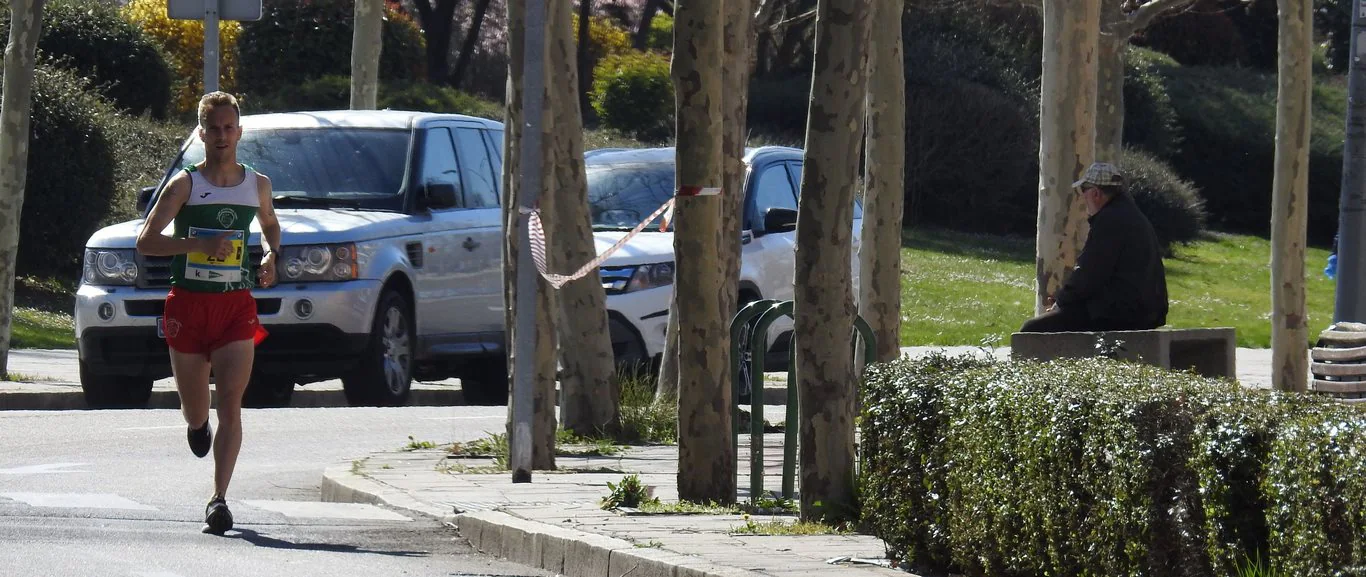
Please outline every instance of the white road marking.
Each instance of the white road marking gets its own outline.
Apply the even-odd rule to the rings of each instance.
[[[0,497],[22,502],[34,507],[65,508],[118,509],[155,511],[157,508],[144,505],[113,494],[71,493],[34,493],[14,492],[12,493],[0,493]]]
[[[333,503],[298,501],[248,500],[239,501],[254,507],[278,513],[289,517],[302,518],[394,521],[413,521],[410,518],[370,504],[348,503]]]
[[[421,420],[443,421],[446,420],[489,420],[500,419],[498,420],[506,419],[506,417],[501,415],[493,415],[489,416],[463,416],[441,417],[426,417]]]
[[[48,464],[34,465],[5,469],[0,469],[0,475],[21,475],[44,474],[67,473],[87,473],[90,471],[78,470],[62,470],[86,465],[86,463],[52,463]]]

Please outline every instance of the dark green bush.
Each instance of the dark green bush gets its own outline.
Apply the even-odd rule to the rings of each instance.
[[[673,48],[673,35],[674,21],[673,17],[667,14],[657,13],[651,20],[649,31],[647,35],[646,49],[664,52],[672,52]]]
[[[1050,363],[974,360],[936,355],[870,366],[863,395],[861,492],[864,523],[886,542],[893,558],[926,572],[1002,577],[1071,575],[1211,577],[1229,575],[1247,559],[1268,557],[1279,575],[1326,575],[1366,561],[1366,415],[1358,408],[1308,396],[1246,389],[1234,383],[1101,358]]]
[[[1181,64],[1188,65],[1224,66],[1245,65],[1249,60],[1249,54],[1241,31],[1227,10],[1213,2],[1199,2],[1189,9],[1158,18],[1136,37],[1135,44],[1169,55]]]
[[[805,137],[806,121],[808,113],[811,78],[810,74],[804,75],[755,77],[750,79],[747,107],[747,126],[756,133],[802,141]]]
[[[646,141],[658,141],[668,138],[673,132],[675,103],[668,56],[652,53],[629,52],[605,57],[595,70],[592,94],[592,104],[604,127],[614,129]]]
[[[1197,186],[1203,194],[1211,228],[1232,232],[1269,235],[1272,183],[1274,175],[1276,76],[1249,69],[1192,67],[1161,67],[1181,126],[1183,152],[1167,159],[1178,172]],[[1310,144],[1308,226],[1309,242],[1322,246],[1330,244],[1337,229],[1346,100],[1345,88],[1330,81],[1315,84],[1313,95],[1313,121]]]
[[[240,63],[239,84],[246,94],[272,94],[287,86],[297,85],[302,81],[330,75],[349,75],[354,16],[354,3],[340,0],[267,0],[263,7],[263,19],[252,22],[243,22],[238,47]],[[387,4],[383,26],[379,76],[382,81],[414,81],[425,77],[425,44],[421,31],[410,17]]]
[[[1180,148],[1180,129],[1177,115],[1167,90],[1160,66],[1173,67],[1178,65],[1170,56],[1144,48],[1130,47],[1126,49],[1124,91],[1124,121],[1123,140],[1125,144],[1147,151],[1161,158],[1169,158],[1177,154]]]
[[[43,23],[38,49],[43,56],[90,79],[93,85],[118,108],[136,114],[148,113],[157,118],[165,118],[171,101],[171,75],[169,66],[154,41],[139,28],[122,17],[116,4],[100,0],[57,0],[46,4],[43,13]],[[0,13],[0,37],[7,37],[9,29],[9,12],[3,9]]]
[[[109,212],[115,200],[117,161],[115,145],[108,130],[108,123],[115,111],[86,82],[68,70],[41,64],[35,70],[25,196],[21,217],[18,270],[26,274],[57,275],[77,279],[85,241]]]
[[[1128,180],[1128,189],[1140,209],[1152,224],[1164,251],[1170,256],[1173,243],[1187,243],[1198,239],[1204,230],[1206,217],[1199,191],[1189,182],[1182,179],[1165,163],[1147,152],[1127,148],[1121,152],[1119,163]]]
[[[402,85],[396,84],[383,86],[379,96],[379,105],[383,108],[429,112],[454,113],[480,117],[501,121],[505,111],[501,104],[481,99],[445,86],[436,85],[424,82]]]
[[[908,130],[906,177],[906,215],[908,223],[928,223],[971,232],[1031,234],[1035,227],[1037,208],[1038,131],[1034,115],[1008,96],[988,86],[966,81],[946,81],[941,84],[922,85],[913,83],[907,90],[907,126],[915,129]]]
[[[272,92],[250,96],[244,99],[243,106],[252,113],[309,110],[336,110],[349,108],[350,96],[350,76],[333,74],[305,80],[296,84],[285,85]]]

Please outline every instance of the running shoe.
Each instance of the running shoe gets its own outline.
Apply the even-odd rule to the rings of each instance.
[[[232,515],[225,501],[222,497],[215,497],[210,501],[206,507],[205,525],[201,532],[216,535],[222,535],[233,527],[233,520]]]
[[[207,418],[204,424],[200,429],[189,429],[187,434],[189,446],[196,457],[203,458],[208,454],[212,446],[212,431]]]

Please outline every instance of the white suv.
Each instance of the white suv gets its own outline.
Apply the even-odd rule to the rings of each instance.
[[[243,116],[238,159],[272,178],[284,245],[278,260],[278,286],[253,291],[262,324],[271,333],[258,349],[247,401],[254,406],[286,405],[295,385],[340,377],[351,404],[397,405],[406,402],[412,381],[461,377],[468,402],[499,403],[506,399],[500,210],[502,123],[472,117],[392,111],[333,111]],[[144,406],[154,380],[171,376],[167,346],[157,330],[169,284],[169,258],[141,256],[133,249],[142,218],[101,229],[88,240],[75,310],[82,388],[91,407]],[[138,203],[144,212],[174,172],[203,158],[203,143],[191,133],[158,186],[145,189]],[[248,242],[254,260],[260,260],[259,226]]]
[[[789,300],[793,298],[795,229],[803,156],[801,149],[770,146],[746,150],[742,213],[742,250],[739,289],[739,306],[762,299]],[[660,232],[657,221],[603,263],[600,273],[606,293],[612,343],[618,363],[654,363],[663,351],[669,308],[673,293],[674,257],[672,232]],[[675,185],[675,150],[671,148],[646,149],[601,149],[585,154],[590,210],[598,252],[604,251],[672,196]],[[766,367],[779,371],[788,364],[787,348],[791,333],[791,320],[785,318],[771,326]],[[861,204],[855,203],[853,224],[854,257],[852,261],[855,286],[859,277],[857,251],[862,219]]]

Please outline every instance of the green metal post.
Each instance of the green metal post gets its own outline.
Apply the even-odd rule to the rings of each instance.
[[[739,416],[739,383],[743,361],[740,355],[746,344],[741,337],[745,326],[777,302],[771,299],[766,299],[747,304],[733,318],[730,327],[731,351],[732,397],[731,409],[732,413],[732,449],[738,456]],[[739,470],[737,466],[736,476],[738,480]]]
[[[785,427],[782,490],[783,498],[789,500],[793,498],[795,487],[795,476],[797,452],[799,434],[799,398],[796,380],[796,363],[795,358],[796,340],[795,333],[789,345],[789,358],[786,414]]]
[[[764,463],[763,458],[764,449],[763,444],[764,407],[762,386],[764,371],[764,359],[767,348],[767,333],[772,324],[782,317],[792,315],[793,305],[792,301],[784,301],[771,307],[761,316],[751,337],[750,351],[760,351],[752,357],[752,370],[759,385],[752,390],[751,399],[751,500],[757,500],[763,492]]]

